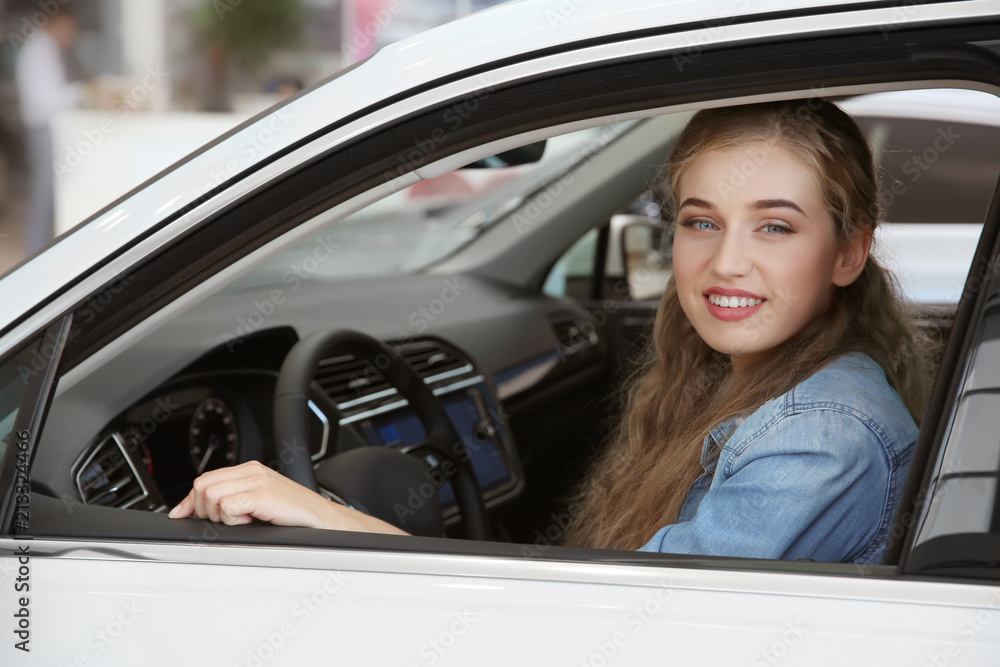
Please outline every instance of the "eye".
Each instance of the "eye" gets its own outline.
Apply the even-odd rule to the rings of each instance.
[[[692,228],[698,230],[707,230],[718,229],[713,222],[707,219],[701,218],[694,218],[682,221],[681,226]]]
[[[781,222],[769,222],[762,227],[763,231],[770,234],[794,233],[793,229],[785,223]]]

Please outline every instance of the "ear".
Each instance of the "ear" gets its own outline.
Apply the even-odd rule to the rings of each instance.
[[[857,229],[837,254],[832,279],[833,284],[841,287],[845,287],[855,282],[860,275],[868,260],[872,239],[872,231],[865,229]]]

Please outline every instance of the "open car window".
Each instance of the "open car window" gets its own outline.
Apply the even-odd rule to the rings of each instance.
[[[195,476],[208,470],[253,459],[277,466],[284,452],[276,443],[272,400],[283,359],[298,339],[321,328],[357,328],[386,342],[412,364],[441,399],[461,438],[474,449],[472,461],[489,510],[498,518],[501,533],[517,543],[558,527],[558,498],[546,498],[541,516],[509,510],[523,502],[530,469],[524,459],[577,456],[557,464],[581,470],[588,451],[561,446],[547,452],[544,439],[510,422],[515,409],[533,405],[534,395],[576,378],[607,387],[606,349],[613,321],[595,321],[586,309],[596,271],[614,272],[630,262],[596,262],[597,251],[618,252],[600,244],[598,230],[623,209],[647,211],[650,168],[668,155],[673,134],[691,115],[688,111],[586,128],[547,137],[540,162],[496,169],[460,169],[397,191],[343,217],[323,211],[303,224],[313,229],[299,240],[282,244],[235,275],[190,298],[139,336],[100,352],[100,364],[82,362],[60,383],[36,471],[53,495],[94,506],[162,513],[185,497]],[[324,357],[317,370],[308,413],[309,456],[316,465],[345,450],[363,446],[414,446],[427,436],[421,423],[376,368],[348,354]],[[515,252],[521,239],[536,233],[554,262],[543,287],[523,292],[517,262],[508,263],[510,287],[450,267],[461,266],[464,251],[481,253],[491,234]],[[916,282],[937,286],[938,294],[955,291],[954,276],[965,275],[981,222],[972,236],[957,236],[961,252]],[[967,168],[957,142],[954,150],[942,151],[922,186],[934,181],[948,198],[949,177],[937,171]],[[438,494],[453,535],[461,526],[453,489],[447,484]],[[608,212],[585,217],[571,203],[586,196],[599,199]],[[81,316],[97,318],[102,308],[113,308],[118,294],[108,293],[106,301],[89,301]],[[885,103],[877,120],[883,134],[916,121],[889,118]],[[993,190],[982,186],[974,192],[981,219]],[[572,437],[589,437],[588,448],[601,444],[598,430]],[[976,225],[963,218],[939,220],[941,225]],[[899,265],[930,269],[925,261],[908,262],[904,256]],[[546,226],[560,230],[560,238],[545,239]],[[425,501],[419,489],[404,508]],[[987,127],[969,136],[999,137]],[[520,327],[530,335],[505,342]],[[919,91],[919,99],[932,100],[935,91]],[[934,117],[923,122],[938,126],[944,121]],[[539,469],[552,475],[552,463]],[[564,251],[577,233],[581,239]]]
[[[183,540],[192,522],[169,522],[164,511],[185,496],[197,474],[250,459],[277,466],[301,455],[316,469],[343,452],[368,447],[416,447],[431,431],[374,364],[351,353],[320,354],[308,385],[297,438],[283,439],[273,401],[287,355],[299,341],[319,332],[351,328],[384,342],[411,365],[438,400],[466,450],[499,544],[559,543],[565,523],[562,503],[605,438],[610,417],[607,405],[624,362],[628,329],[647,329],[656,305],[602,292],[614,272],[653,265],[660,279],[669,275],[663,230],[644,235],[653,252],[627,252],[613,221],[620,215],[651,219],[647,192],[676,135],[696,107],[739,102],[715,60],[698,57],[694,71],[658,67],[673,60],[662,53],[582,68],[538,72],[477,95],[480,88],[442,99],[337,142],[327,136],[288,149],[251,174],[220,185],[185,209],[184,232],[138,257],[128,270],[71,306],[81,333],[70,338],[34,465],[33,479],[42,495],[90,508],[48,524],[49,534],[141,540]],[[970,181],[951,172],[980,171],[991,155],[978,144],[996,140],[986,115],[949,119],[947,108],[920,118],[917,102],[880,93],[880,83],[837,87],[845,106],[855,105],[884,152],[887,184],[910,178],[918,157],[926,167],[889,208],[891,224],[908,225],[895,245],[943,226],[937,249],[956,250],[945,263],[913,260],[915,300],[945,307],[942,327],[948,328],[993,192],[986,177]],[[435,498],[443,506],[444,534],[456,538],[464,528],[456,483],[426,486],[403,486],[395,513],[419,512]],[[902,223],[905,194],[924,197],[933,184],[944,200],[956,195],[976,200],[951,219]],[[263,543],[336,546],[348,538],[245,526],[226,532],[222,541]],[[809,96],[808,82],[776,69],[771,87],[762,87],[753,99]],[[461,168],[544,140],[539,159],[515,166]],[[440,153],[407,165],[406,156],[428,136],[442,136]],[[455,108],[472,108],[477,110],[450,133],[435,134]],[[552,97],[553,83],[576,91],[573,100]],[[917,203],[908,207],[932,217],[949,213]],[[456,79],[455,89],[485,85],[482,78]],[[635,96],[623,101],[619,92],[626,78]],[[916,99],[934,99],[934,89],[912,91]],[[860,64],[843,63],[845,82]],[[393,549],[408,550],[408,542],[388,540]],[[785,56],[778,50],[763,55],[779,63]],[[908,290],[910,265],[899,265]],[[335,502],[342,494],[320,485]]]

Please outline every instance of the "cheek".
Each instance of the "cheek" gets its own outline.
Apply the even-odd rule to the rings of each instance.
[[[772,298],[793,302],[786,305],[810,312],[821,310],[827,299],[832,285],[832,275],[833,259],[827,253],[805,245],[795,248],[787,248],[780,252],[774,252],[760,258],[759,267],[773,293]]]
[[[673,267],[673,278],[680,306],[690,320],[695,313],[696,303],[700,297],[697,293],[697,282],[698,270],[690,254],[677,253],[677,248],[675,244]]]
[[[690,286],[698,272],[698,268],[701,262],[697,245],[675,237],[672,256],[673,257],[672,268],[675,282],[679,291]]]

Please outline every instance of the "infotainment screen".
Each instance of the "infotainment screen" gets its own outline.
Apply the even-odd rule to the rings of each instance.
[[[481,489],[486,492],[502,486],[512,479],[495,432],[497,428],[483,407],[478,393],[474,388],[441,397],[442,403],[458,434],[469,451],[472,465]],[[381,415],[361,423],[361,428],[366,438],[375,444],[396,444],[411,445],[421,443],[425,438],[425,431],[416,414],[407,409],[385,415]],[[446,506],[454,501],[454,493],[449,483],[439,490],[440,501]]]

